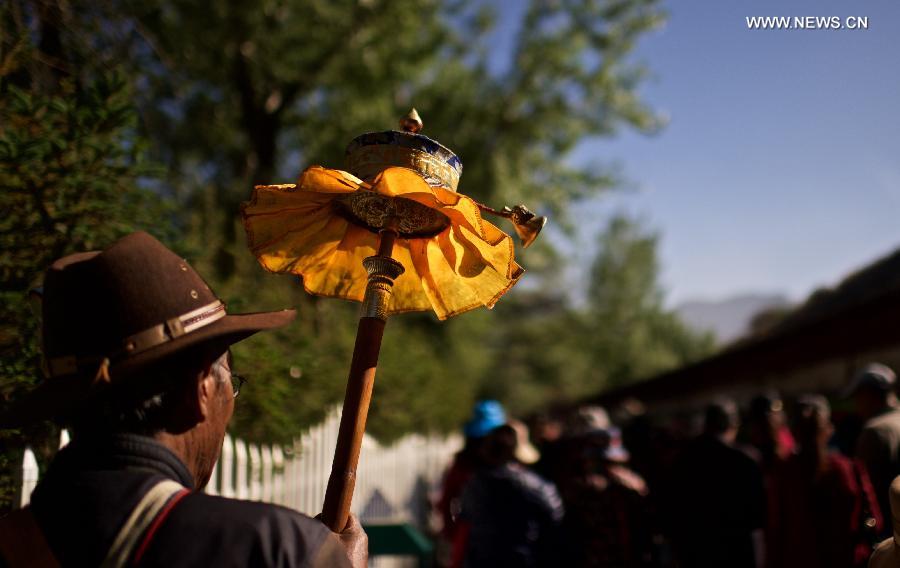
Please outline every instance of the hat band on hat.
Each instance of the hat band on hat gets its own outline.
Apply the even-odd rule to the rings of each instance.
[[[176,317],[132,335],[124,339],[122,349],[109,357],[113,359],[133,355],[175,339],[196,330],[211,324],[227,315],[224,302],[217,300],[211,303]],[[95,364],[105,358],[101,356],[93,356],[81,357],[71,355],[51,358],[47,362],[47,374],[50,378],[72,374],[77,372],[81,366],[88,364]]]

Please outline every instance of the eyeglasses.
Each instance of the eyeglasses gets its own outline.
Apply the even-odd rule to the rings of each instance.
[[[237,398],[243,385],[247,382],[247,379],[244,377],[235,373],[231,372],[231,382],[233,390],[233,397]]]

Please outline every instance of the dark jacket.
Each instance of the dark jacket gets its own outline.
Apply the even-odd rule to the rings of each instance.
[[[489,568],[554,566],[558,564],[559,531],[564,512],[561,499],[554,485],[516,463],[479,470],[464,489],[460,518],[470,526],[464,565],[468,568]]]
[[[688,568],[703,568],[725,566],[736,568],[755,568],[756,562],[752,533],[764,527],[766,498],[761,468],[753,458],[741,449],[727,444],[712,436],[701,436],[688,447],[673,468],[668,521],[681,566]]]
[[[33,494],[31,504],[34,515],[56,557],[63,566],[97,566],[102,562],[119,529],[143,495],[156,483],[168,477],[193,490],[190,472],[175,454],[150,438],[126,434],[88,443],[76,440],[59,453]],[[225,498],[192,491],[177,503],[154,536],[141,562],[142,566],[186,567],[191,566],[349,566],[349,562],[337,540],[324,525],[295,511],[280,506]]]

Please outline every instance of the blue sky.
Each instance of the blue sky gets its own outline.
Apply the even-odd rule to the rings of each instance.
[[[841,277],[900,246],[900,3],[895,0],[678,0],[664,4],[670,16],[666,26],[642,39],[634,58],[648,65],[654,77],[639,90],[647,102],[669,117],[669,125],[657,136],[623,133],[616,138],[586,141],[571,158],[575,162],[619,163],[632,188],[594,200],[578,212],[582,228],[575,247],[576,266],[588,264],[599,221],[620,210],[636,215],[661,234],[660,253],[668,304],[675,305],[687,299],[719,299],[746,292],[781,292],[799,301],[817,287],[835,284]],[[746,16],[868,16],[869,30],[748,30]],[[500,50],[509,45],[514,30],[508,22],[500,22]]]

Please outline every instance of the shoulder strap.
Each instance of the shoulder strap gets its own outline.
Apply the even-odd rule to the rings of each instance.
[[[59,564],[49,546],[29,507],[14,511],[0,520],[0,556],[10,568],[58,568]]]
[[[133,556],[132,563],[133,566],[139,566],[142,558],[160,527],[173,509],[183,497],[191,492],[187,489],[182,489],[174,495],[156,517],[144,535]]]
[[[178,494],[188,492],[182,485],[172,480],[167,479],[159,482],[148,491],[134,509],[116,536],[105,560],[101,563],[102,568],[123,568],[127,565],[141,537],[147,530],[170,500]]]

